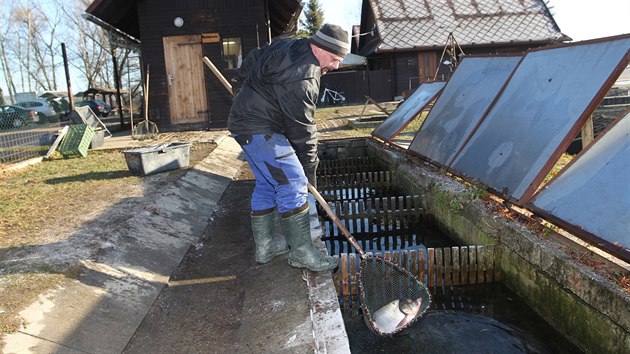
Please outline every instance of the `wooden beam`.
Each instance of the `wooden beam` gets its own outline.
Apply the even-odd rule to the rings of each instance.
[[[204,63],[208,66],[215,75],[228,91],[233,96],[233,92],[231,84],[230,84],[216,67],[212,62],[210,59],[205,56],[203,58]]]

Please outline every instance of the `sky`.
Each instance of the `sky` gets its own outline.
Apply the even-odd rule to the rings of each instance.
[[[350,34],[353,25],[360,25],[360,17],[362,0],[319,0],[320,3],[324,12],[324,21],[327,23],[335,24],[340,26]]]
[[[590,39],[622,34],[630,33],[630,1],[626,0],[600,0],[596,1],[580,0],[550,0],[549,5],[556,21],[562,32],[570,37],[575,41]]]
[[[576,41],[609,36],[626,33],[630,33],[630,0],[600,0],[596,1],[582,0],[548,0],[548,5],[561,31]],[[323,10],[325,22],[339,25],[350,33],[352,26],[360,24],[361,0],[319,0]]]

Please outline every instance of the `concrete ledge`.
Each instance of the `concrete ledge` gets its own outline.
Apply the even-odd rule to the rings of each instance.
[[[313,334],[315,341],[315,353],[350,353],[349,341],[342,316],[337,294],[334,285],[331,272],[305,272],[309,295],[311,318],[313,325]],[[309,193],[309,201],[310,207],[309,211],[311,224],[311,234],[314,239],[314,245],[325,253],[326,249],[324,242],[321,239],[323,232],[317,213],[315,206],[315,198]]]
[[[313,324],[313,331],[316,353],[350,353],[349,343],[336,292],[333,282],[332,277],[330,273],[320,273],[308,272],[307,280],[307,284],[309,291],[309,298],[311,306],[311,316]]]

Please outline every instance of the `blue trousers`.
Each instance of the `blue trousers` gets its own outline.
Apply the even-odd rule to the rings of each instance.
[[[293,212],[306,204],[308,199],[308,192],[307,187],[308,181],[303,168],[292,146],[284,135],[276,133],[271,135],[253,135],[249,136],[232,134],[244,151],[246,159],[255,177],[256,181],[251,201],[251,208],[253,212],[276,208],[279,214]]]

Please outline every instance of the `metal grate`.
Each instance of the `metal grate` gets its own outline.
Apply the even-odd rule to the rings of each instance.
[[[53,140],[54,134],[59,130],[60,122],[49,122],[35,111],[12,105],[0,106],[0,164],[20,162],[31,158],[45,155]]]
[[[59,129],[59,123],[52,123],[45,126],[35,127],[27,127],[16,130],[4,131],[0,130],[0,164],[9,163],[14,163],[26,160],[32,158],[45,155],[50,146],[55,134]]]

